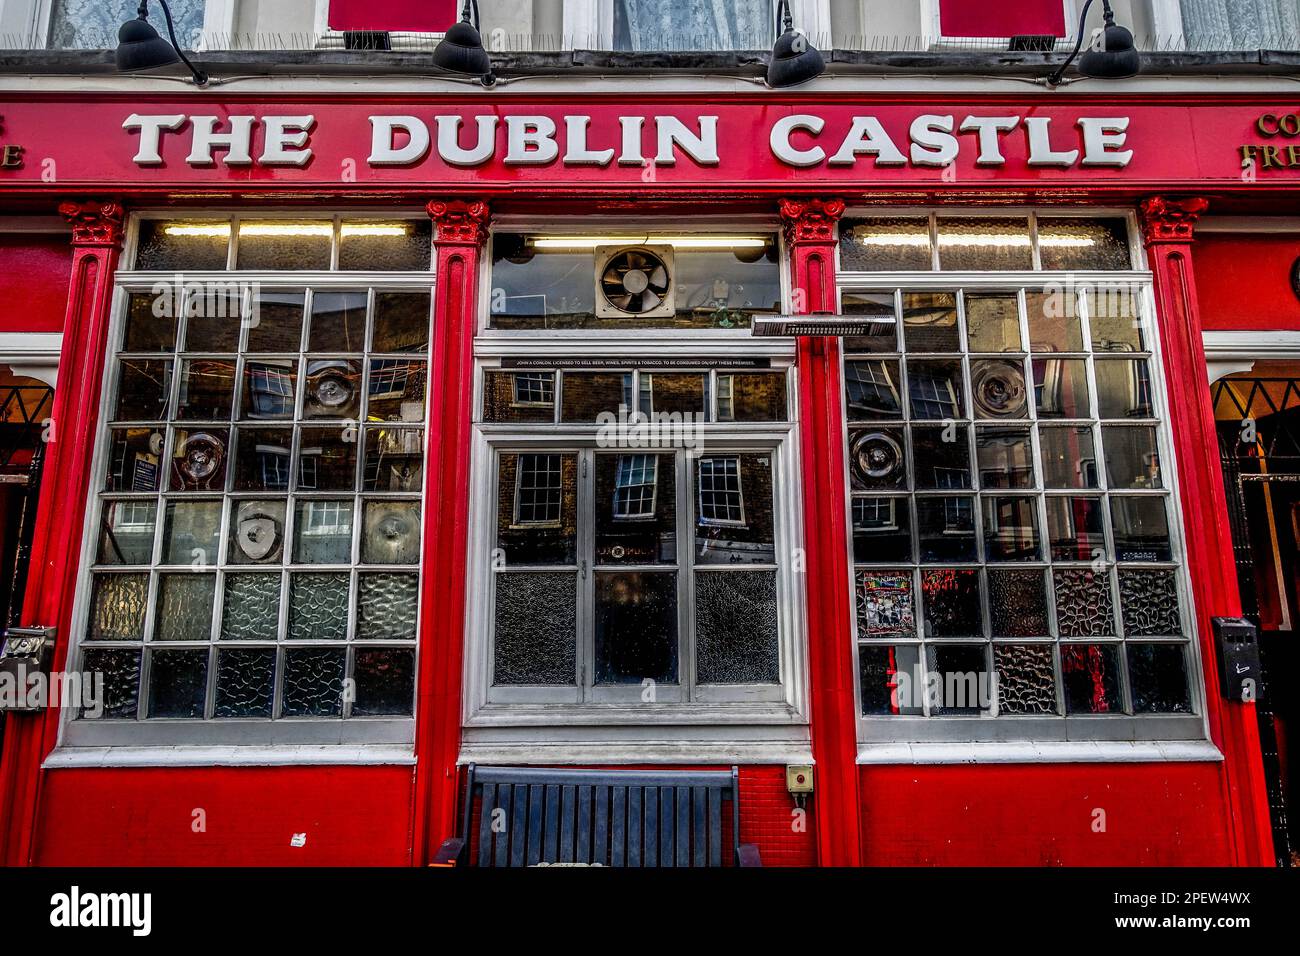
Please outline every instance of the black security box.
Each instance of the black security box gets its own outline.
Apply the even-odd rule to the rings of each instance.
[[[1257,627],[1245,618],[1214,617],[1212,621],[1217,654],[1221,693],[1225,699],[1236,701],[1252,701],[1258,699],[1260,679],[1260,659]]]

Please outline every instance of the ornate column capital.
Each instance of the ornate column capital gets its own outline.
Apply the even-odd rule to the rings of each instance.
[[[1196,223],[1209,207],[1208,200],[1198,197],[1172,198],[1160,195],[1143,200],[1140,205],[1141,219],[1144,242],[1149,245],[1153,243],[1187,243],[1193,240]]]
[[[435,229],[434,241],[481,245],[486,242],[491,210],[486,202],[479,200],[434,200],[427,204],[426,211],[433,221]]]
[[[784,224],[786,240],[790,243],[815,242],[829,242],[833,240],[835,225],[845,210],[845,202],[840,199],[780,199],[779,211]]]
[[[120,246],[123,238],[124,208],[117,201],[85,200],[81,201],[68,201],[60,204],[58,211],[72,225],[72,241],[73,245],[96,246]]]

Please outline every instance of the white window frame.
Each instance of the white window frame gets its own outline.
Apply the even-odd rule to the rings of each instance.
[[[905,291],[995,291],[1043,284],[1061,273],[1041,271],[1036,245],[1032,272],[943,272],[940,268],[933,218],[1028,216],[1031,235],[1036,235],[1038,218],[1124,218],[1128,227],[1131,270],[1069,273],[1076,282],[1126,282],[1139,287],[1152,390],[1152,409],[1162,463],[1172,559],[1179,588],[1179,611],[1184,631],[1190,714],[1002,716],[990,719],[973,716],[862,715],[860,681],[854,680],[855,711],[858,727],[859,763],[944,762],[953,759],[958,744],[970,760],[1016,760],[1107,759],[1104,754],[1115,754],[1117,759],[1142,759],[1139,754],[1157,755],[1147,759],[1164,759],[1164,749],[1179,749],[1195,759],[1219,759],[1210,745],[1202,649],[1184,538],[1179,472],[1174,449],[1168,396],[1165,391],[1163,347],[1158,335],[1152,279],[1133,210],[1120,208],[1039,209],[1035,207],[978,208],[916,207],[866,207],[847,210],[840,223],[860,217],[930,217],[933,259],[930,272],[848,272],[837,266],[837,292],[882,293]],[[848,580],[849,606],[854,609],[851,633],[854,674],[858,674],[859,641],[856,623],[856,568],[850,554]],[[852,541],[852,495],[846,495],[845,521]],[[1113,637],[1093,639],[1097,643],[1116,646],[1122,656],[1125,642]],[[1037,517],[1040,539],[1046,535],[1045,511]],[[843,479],[845,489],[852,488],[846,455]],[[847,444],[851,422],[842,416],[843,437]],[[1041,496],[1041,484],[1022,493]],[[992,567],[1018,567],[1020,563],[985,564]],[[1112,586],[1112,599],[1118,607],[1119,597]],[[1107,491],[1099,474],[1098,491]],[[971,490],[967,497],[973,501],[980,493]],[[976,520],[981,520],[981,508],[974,508]],[[1028,346],[1027,330],[1022,329],[1022,338]],[[1092,421],[1097,421],[1094,395]],[[908,560],[896,564],[912,568]]]
[[[563,40],[565,49],[611,50],[613,46],[613,0],[563,0]],[[831,0],[791,0],[791,11],[796,29],[804,33],[815,47],[829,50],[832,45],[831,18]],[[776,23],[777,0],[772,0],[772,23]]]
[[[0,19],[12,21],[16,19],[26,25],[25,34],[31,49],[44,49],[48,44],[54,0],[0,0]],[[235,26],[237,0],[205,0],[204,19],[201,39],[193,52],[230,48]],[[150,8],[150,20],[162,36],[167,37],[166,25],[161,9],[155,6]],[[185,38],[177,37],[184,43]]]
[[[950,37],[942,33],[940,0],[921,0],[921,21],[925,48],[929,49],[974,44],[1006,46],[1011,41],[1011,36],[995,37]],[[1065,33],[1063,37],[1057,39],[1056,49],[1064,48],[1068,50],[1072,45],[1075,39],[1081,0],[1061,0],[1063,9]],[[1177,0],[1173,0],[1176,7]]]

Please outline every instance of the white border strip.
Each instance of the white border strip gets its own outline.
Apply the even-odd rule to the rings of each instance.
[[[107,767],[209,767],[319,765],[415,765],[415,758],[410,746],[367,745],[357,746],[324,745],[320,746],[126,747],[59,747],[43,763],[44,769]]]
[[[1224,756],[1210,741],[1193,741],[1105,742],[1076,741],[1072,742],[1016,743],[895,743],[860,746],[857,758],[857,765],[913,764],[918,765],[979,764],[1108,763],[1146,763],[1223,762]]]

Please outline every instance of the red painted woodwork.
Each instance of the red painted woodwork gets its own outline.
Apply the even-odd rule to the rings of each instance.
[[[1240,863],[1225,805],[1220,764],[1093,764],[874,766],[861,768],[861,814],[866,831],[862,864],[870,866],[1228,866]]]
[[[995,38],[1023,35],[1034,35],[1063,37],[1067,33],[1062,0],[1004,0],[993,5],[984,0],[939,0],[940,30],[942,36],[957,38]]]
[[[1195,223],[1209,205],[1203,198],[1173,199],[1154,197],[1141,203],[1141,222],[1153,280],[1157,323],[1170,402],[1168,415],[1178,469],[1187,565],[1191,572],[1193,601],[1196,609],[1207,711],[1212,739],[1223,752],[1224,813],[1230,817],[1234,862],[1247,865],[1269,865],[1273,859],[1254,702],[1226,702],[1214,691],[1218,684],[1210,617],[1239,615],[1241,611],[1212,405],[1206,383],[1206,363],[1193,267],[1192,245]]]
[[[858,865],[860,850],[856,762],[856,708],[853,683],[851,620],[842,426],[839,340],[831,337],[802,337],[798,338],[799,412],[806,572],[803,576],[807,590],[812,751],[815,764],[815,801],[818,862],[824,865]],[[800,313],[832,313],[837,307],[835,284],[835,224],[846,208],[841,199],[783,200],[779,205],[791,258],[793,310]]]
[[[424,566],[430,572],[423,575],[424,612],[417,692],[417,798],[415,828],[415,864],[426,862],[442,841],[455,832],[461,714],[461,668],[464,634],[470,460],[473,396],[473,340],[475,332],[480,255],[488,234],[489,208],[483,202],[435,201],[427,205],[435,230],[436,267],[430,433]]]
[[[377,31],[442,32],[458,19],[459,0],[329,0],[328,20],[331,29],[342,31]]]
[[[1300,298],[1291,286],[1291,273],[1300,256],[1300,230],[1291,234],[1203,233],[1198,236],[1194,252],[1197,291],[1204,330],[1300,330]]]
[[[245,767],[101,769],[58,769],[49,771],[43,791],[34,862],[46,866],[398,866],[410,863],[413,774],[411,766],[293,767]],[[306,834],[305,846],[292,847],[290,838],[299,833]]]
[[[56,671],[65,665],[94,444],[109,323],[113,277],[121,247],[124,210],[117,202],[95,200],[63,203],[58,210],[72,225],[72,263],[60,364],[60,385],[54,396],[52,434],[43,473],[22,621],[26,625],[54,625],[58,628],[54,664]],[[7,864],[22,864],[30,861],[42,779],[41,763],[54,745],[60,713],[52,709],[40,714],[12,714],[8,715],[0,775],[0,859]]]
[[[66,234],[0,232],[0,301],[6,304],[0,312],[0,332],[25,332],[52,333],[62,331],[68,299],[68,283],[72,260],[72,249]]]

